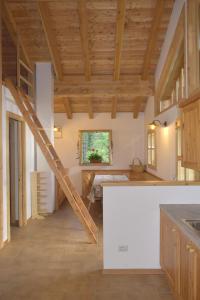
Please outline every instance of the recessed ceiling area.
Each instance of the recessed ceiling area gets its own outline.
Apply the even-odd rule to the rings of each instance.
[[[58,1],[46,0],[6,0],[4,4],[4,18],[10,30],[14,27],[19,37],[27,58],[32,63],[44,61],[51,61],[53,65],[55,74],[55,112],[65,112],[69,119],[74,113],[87,112],[90,118],[93,118],[95,112],[110,112],[112,118],[116,117],[117,112],[132,112],[135,119],[140,112],[144,111],[148,97],[154,93],[154,74],[173,7],[174,0],[100,0],[62,0]]]

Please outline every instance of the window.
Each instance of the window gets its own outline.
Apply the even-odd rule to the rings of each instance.
[[[153,130],[149,130],[147,136],[147,146],[148,150],[147,148],[148,154],[147,152],[148,158],[148,167],[152,168],[156,168],[156,132]]]
[[[106,165],[110,165],[111,163],[112,157],[111,153],[112,143],[111,130],[81,130],[79,133],[80,158],[80,164],[82,165],[101,164]]]
[[[181,141],[182,137],[181,128],[181,124],[179,120],[176,123],[176,144],[177,168],[177,180],[180,181],[192,181],[199,180],[200,178],[200,172],[198,172],[194,170],[182,167],[182,148]]]
[[[163,68],[156,86],[155,95],[155,107],[157,115],[175,105],[179,102],[185,100],[185,67],[184,69],[185,61],[185,53],[184,49],[185,45],[185,13],[183,8],[176,30],[170,47]]]
[[[178,103],[185,98],[185,72],[183,67],[180,67],[177,77],[174,78],[174,84],[172,81],[171,85],[172,84],[168,91],[166,89],[166,94],[163,94],[162,98],[160,100],[160,112],[164,111],[165,110],[173,105]]]

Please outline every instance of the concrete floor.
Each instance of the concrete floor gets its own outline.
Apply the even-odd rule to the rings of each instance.
[[[65,205],[61,210],[44,220],[31,220],[27,226],[21,229],[17,228],[12,229],[12,242],[5,247],[0,253],[0,299],[3,300],[66,300],[119,300],[127,300],[131,299],[136,300],[173,300],[172,296],[168,287],[166,279],[164,275],[153,275],[149,276],[139,275],[103,275],[101,270],[102,268],[102,241],[98,246],[87,243],[87,237],[75,217],[70,208]]]

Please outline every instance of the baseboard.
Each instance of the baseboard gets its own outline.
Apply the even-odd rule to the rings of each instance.
[[[104,269],[103,272],[103,274],[120,274],[118,275],[123,274],[128,275],[128,274],[138,275],[142,274],[145,275],[160,275],[165,273],[160,269]]]

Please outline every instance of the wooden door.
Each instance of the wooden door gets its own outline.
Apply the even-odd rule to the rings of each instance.
[[[183,108],[182,121],[183,130],[182,131],[182,164],[183,166],[188,168],[200,170],[200,101],[199,101],[192,103],[187,106]]]
[[[165,215],[161,214],[161,264],[162,268],[166,273],[169,280],[172,288],[175,293],[178,294],[180,293],[180,235],[177,229],[173,224]]]

